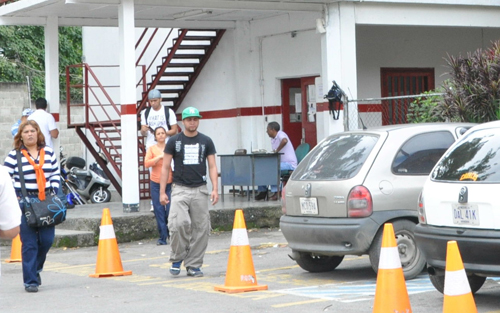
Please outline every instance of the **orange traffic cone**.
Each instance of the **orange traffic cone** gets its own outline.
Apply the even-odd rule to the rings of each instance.
[[[105,208],[103,211],[100,229],[97,260],[95,274],[90,274],[89,276],[98,278],[103,277],[132,275],[132,271],[123,271],[123,269],[117,242],[111,218],[109,209]]]
[[[460,252],[456,241],[448,241],[447,246],[446,265],[444,289],[444,298],[443,313],[453,312],[470,313],[472,312],[477,313],[477,309],[475,303],[463,264]]]
[[[373,309],[374,313],[397,312],[412,313],[408,294],[405,281],[398,250],[396,243],[394,230],[392,223],[385,223],[384,228],[377,278],[375,297],[375,301]]]
[[[22,261],[21,249],[22,245],[20,238],[20,237],[19,233],[12,241],[10,259],[5,260],[5,262],[9,263],[20,262]]]
[[[242,210],[236,210],[235,214],[235,218],[233,226],[232,237],[225,282],[224,286],[215,286],[213,290],[231,293],[236,293],[249,291],[268,290],[268,285],[257,285],[257,280],[254,268],[253,261],[249,244],[248,236]]]

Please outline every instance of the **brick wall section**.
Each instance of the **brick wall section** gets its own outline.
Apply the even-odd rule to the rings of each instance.
[[[13,147],[13,139],[10,131],[11,127],[21,116],[23,110],[30,107],[28,100],[28,94],[27,85],[22,83],[0,83],[0,163],[3,164],[5,157]],[[59,127],[60,132],[59,137],[60,141],[60,145],[64,147],[64,153],[68,156],[78,156],[83,157],[83,146],[74,129],[67,129],[67,116],[66,103],[60,104],[60,120]],[[33,100],[31,108],[35,109]]]

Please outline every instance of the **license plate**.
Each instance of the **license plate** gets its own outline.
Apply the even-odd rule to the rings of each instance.
[[[303,214],[318,214],[318,211],[317,198],[300,198],[300,202],[301,212]]]
[[[480,223],[479,218],[479,214],[478,210],[477,205],[453,205],[453,220],[454,224],[461,225],[479,225]]]

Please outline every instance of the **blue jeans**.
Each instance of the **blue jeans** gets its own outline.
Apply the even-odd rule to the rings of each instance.
[[[281,162],[280,165],[280,169],[281,171],[286,170],[294,170],[293,166],[289,163],[285,162]],[[258,192],[265,192],[268,190],[267,186],[258,186]],[[271,192],[277,192],[277,185],[271,185]]]
[[[168,223],[168,219],[170,208],[170,202],[165,206],[161,205],[159,197],[160,195],[160,184],[152,181],[150,181],[150,188],[151,196],[153,204],[155,217],[157,222],[157,226],[160,236],[159,242],[165,244],[167,243],[167,239],[169,235]],[[171,193],[171,184],[167,184],[165,191],[170,201]]]
[[[46,256],[53,243],[55,235],[55,227],[53,226],[38,228],[34,228],[27,225],[26,217],[23,214],[21,218],[20,232],[20,236],[22,244],[22,265],[24,286],[38,286],[39,284],[37,274],[43,270],[43,266],[46,259]],[[21,210],[24,211],[24,203],[20,203]]]

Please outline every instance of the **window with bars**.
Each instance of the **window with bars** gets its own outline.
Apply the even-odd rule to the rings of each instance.
[[[435,89],[434,76],[434,68],[381,68],[381,95],[383,98],[388,97],[397,97],[394,99],[382,100],[382,124],[387,125],[407,123],[407,116],[409,104],[415,99],[407,96],[418,95],[426,91]]]

